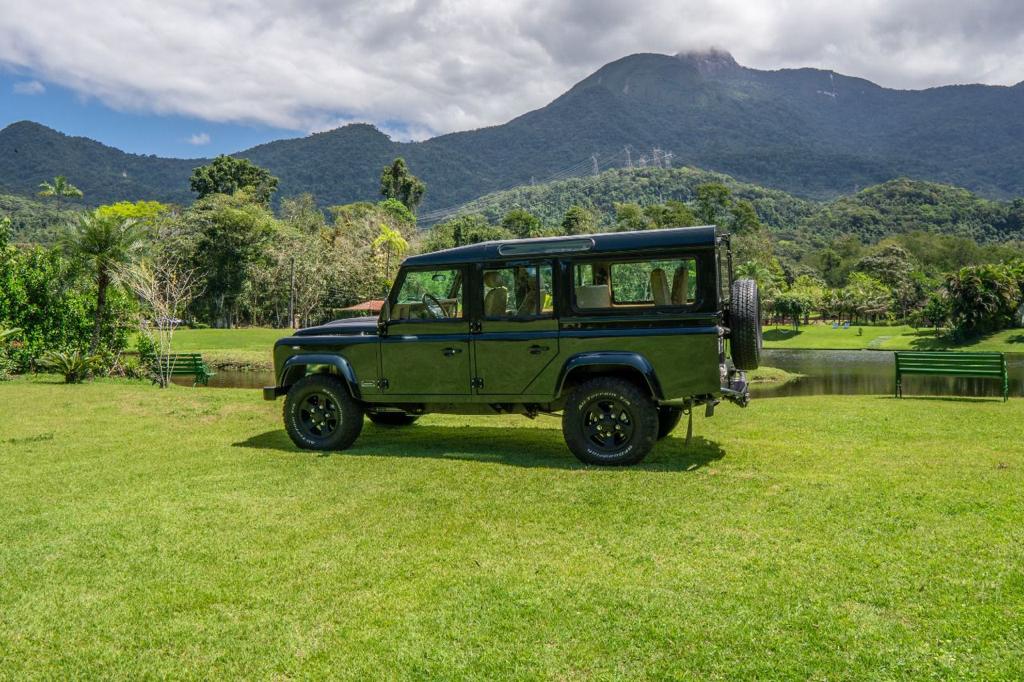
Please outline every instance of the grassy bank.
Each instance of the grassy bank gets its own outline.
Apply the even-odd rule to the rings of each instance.
[[[907,325],[893,326],[852,326],[848,329],[834,329],[828,324],[809,324],[794,330],[790,327],[776,326],[765,327],[763,334],[765,348],[821,350],[862,349],[897,350],[951,350],[974,351],[1024,352],[1024,329],[1006,330],[964,343],[954,343],[931,329],[915,329]]]
[[[1024,608],[1024,401],[902,400],[879,397],[813,397],[755,401],[747,411],[723,405],[712,420],[696,419],[694,447],[684,448],[681,429],[638,468],[613,470],[582,467],[565,451],[556,419],[426,417],[409,429],[367,428],[351,452],[324,456],[294,450],[280,428],[280,403],[263,403],[254,391],[171,388],[112,382],[67,387],[44,380],[0,382],[0,538],[0,677],[150,677],[545,678],[1019,678],[1023,675],[1021,613]]]

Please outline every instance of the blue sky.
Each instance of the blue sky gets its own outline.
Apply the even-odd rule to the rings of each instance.
[[[304,132],[265,125],[214,122],[184,115],[159,115],[149,112],[124,112],[110,108],[95,98],[77,94],[69,89],[29,76],[0,71],[0,128],[19,120],[32,120],[70,135],[88,137],[131,153],[183,158],[207,157],[239,151],[272,140],[301,136]]]

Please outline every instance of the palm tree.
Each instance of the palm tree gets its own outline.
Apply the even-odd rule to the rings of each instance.
[[[97,288],[96,314],[89,355],[95,354],[106,312],[107,291],[110,285],[120,280],[120,275],[138,259],[145,244],[143,228],[133,219],[121,219],[114,217],[100,217],[95,214],[80,216],[75,225],[61,242],[64,251],[75,261],[90,271]]]
[[[61,198],[82,198],[83,192],[75,186],[68,182],[66,176],[60,175],[55,177],[53,183],[45,182],[40,183],[38,195],[42,197],[56,197],[58,211],[60,208],[60,202]]]

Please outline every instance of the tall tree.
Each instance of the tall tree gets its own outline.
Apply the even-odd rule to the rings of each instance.
[[[426,191],[426,184],[410,172],[404,159],[399,157],[382,170],[380,190],[382,195],[387,199],[396,199],[414,213],[421,202]]]
[[[525,210],[518,207],[507,212],[502,220],[501,226],[517,237],[520,238],[528,238],[540,236],[542,232],[542,226],[540,221],[536,216]]]
[[[577,205],[573,205],[567,210],[561,223],[561,227],[566,234],[571,235],[586,234],[596,232],[597,228],[597,222],[593,212],[583,206]]]
[[[101,331],[107,311],[107,295],[109,287],[118,281],[126,268],[132,265],[140,256],[145,244],[142,227],[133,219],[120,220],[116,218],[88,214],[80,217],[69,233],[64,236],[61,245],[71,259],[88,270],[96,286],[96,303],[94,327],[90,343],[89,355],[95,354],[99,343]]]
[[[57,207],[59,211],[62,198],[80,198],[84,195],[80,189],[68,182],[66,176],[60,175],[55,177],[52,183],[44,181],[40,183],[38,195],[42,197],[52,197],[56,198]]]
[[[696,188],[696,216],[705,224],[716,224],[724,221],[727,212],[732,205],[731,192],[728,187],[721,183],[714,182],[700,185]]]
[[[221,154],[209,164],[194,169],[190,179],[191,190],[196,193],[198,200],[213,194],[224,194],[231,195],[240,190],[251,196],[253,200],[264,206],[269,204],[271,197],[278,187],[278,178],[271,175],[269,171],[254,164],[247,159],[240,159]]]

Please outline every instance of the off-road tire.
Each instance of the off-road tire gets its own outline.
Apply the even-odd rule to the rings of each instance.
[[[285,428],[290,438],[299,448],[313,450],[342,450],[349,447],[360,434],[363,424],[364,410],[350,395],[346,386],[338,377],[327,374],[314,374],[302,378],[291,387],[287,394],[283,410]]]
[[[762,333],[760,321],[760,300],[756,282],[751,279],[739,279],[732,283],[729,319],[731,357],[736,368],[745,371],[758,369],[762,342]]]
[[[668,436],[676,427],[679,423],[683,415],[683,408],[679,407],[665,406],[663,407],[658,407],[658,417],[659,425],[658,429],[657,440],[660,440]]]
[[[576,457],[585,463],[600,465],[628,465],[638,463],[649,453],[657,438],[659,426],[657,406],[648,394],[629,381],[612,377],[600,377],[588,381],[572,389],[563,412],[562,425],[565,442]],[[599,447],[598,440],[608,444]]]
[[[371,422],[378,426],[389,427],[397,427],[408,426],[414,423],[420,417],[416,415],[394,412],[381,412],[379,413],[367,413],[367,416]]]

